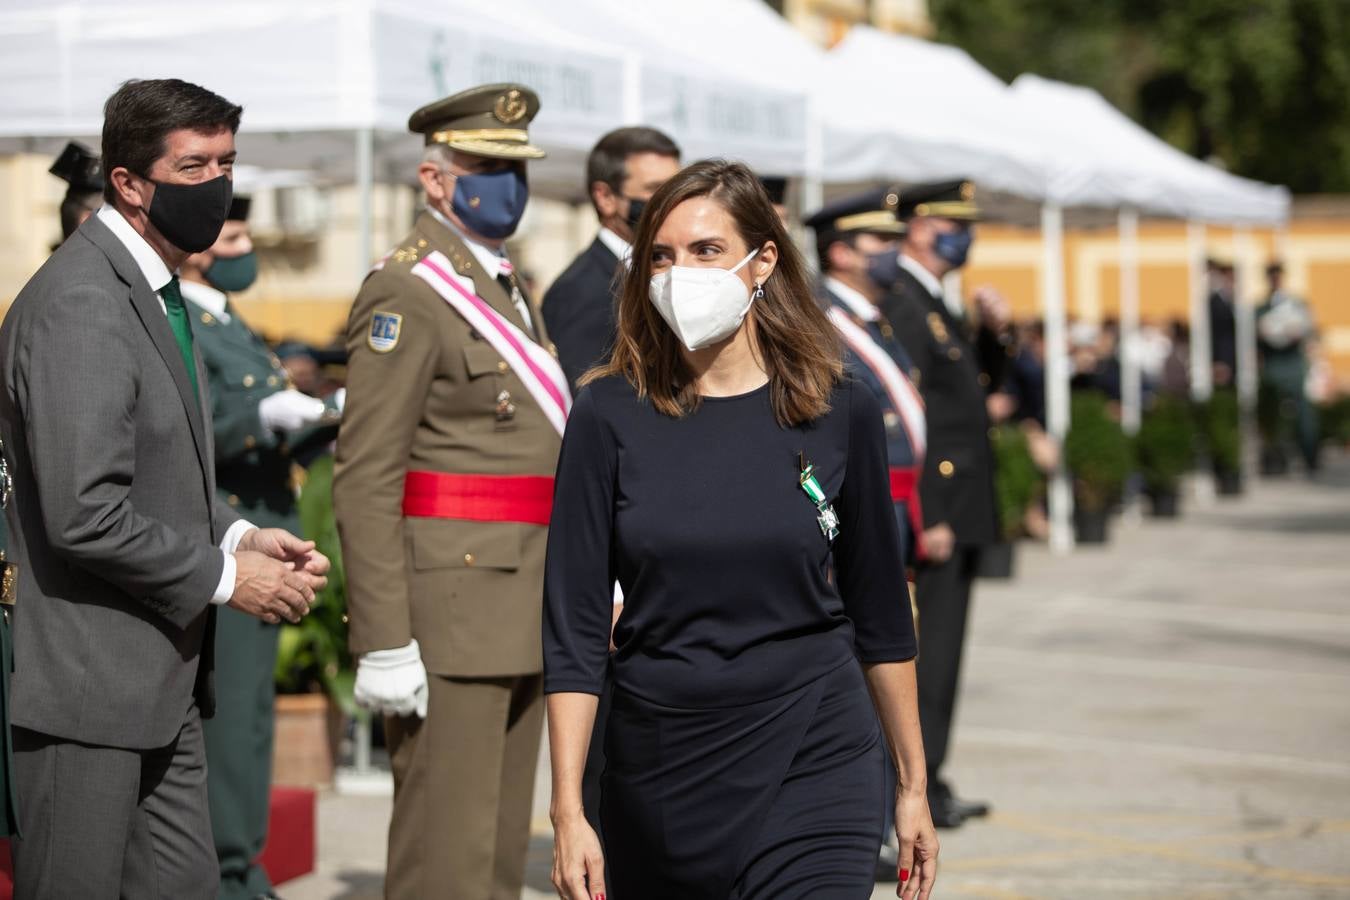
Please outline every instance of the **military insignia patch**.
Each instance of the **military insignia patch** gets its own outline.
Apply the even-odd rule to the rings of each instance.
[[[402,315],[389,312],[376,311],[372,314],[368,336],[368,346],[376,352],[387,353],[393,350],[397,345],[400,335],[402,320]]]
[[[949,336],[944,322],[939,314],[935,312],[930,312],[927,317],[927,323],[931,332],[936,340],[941,343],[946,343]]]
[[[518,89],[510,89],[496,100],[493,111],[496,118],[504,124],[512,124],[523,118],[527,111],[527,104],[524,97]]]

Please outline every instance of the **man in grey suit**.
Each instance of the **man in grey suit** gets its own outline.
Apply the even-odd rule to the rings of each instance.
[[[241,108],[202,88],[177,80],[128,81],[106,102],[103,141],[106,205],[58,249],[18,295],[0,331],[0,434],[11,457],[15,493],[8,512],[20,576],[14,619],[13,724],[22,839],[14,842],[15,898],[214,898],[219,880],[207,809],[201,718],[212,714],[212,636],[219,603],[270,621],[300,621],[329,565],[313,546],[279,529],[256,529],[215,499],[208,384],[173,273],[187,256],[215,241],[231,199],[234,144]]]

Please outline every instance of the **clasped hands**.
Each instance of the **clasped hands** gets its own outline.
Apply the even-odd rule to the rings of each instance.
[[[254,529],[245,533],[233,553],[236,565],[235,585],[228,606],[272,624],[283,621],[297,623],[308,613],[318,591],[326,585],[330,563],[326,556],[316,550],[314,542],[302,540],[283,529],[272,528]]]

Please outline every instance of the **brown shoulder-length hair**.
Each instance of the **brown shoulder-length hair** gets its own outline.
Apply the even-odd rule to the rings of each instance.
[[[831,394],[843,371],[837,333],[814,298],[809,272],[757,176],[744,164],[717,159],[694,162],[667,181],[648,202],[638,225],[629,268],[619,295],[616,341],[610,359],[587,372],[581,383],[612,375],[622,376],[661,413],[678,418],[697,410],[700,400],[677,338],[649,299],[653,247],[659,227],[680,203],[704,196],[720,204],[733,218],[739,235],[749,249],[760,248],[771,240],[779,250],[776,268],[763,284],[764,295],[752,304],[746,320],[752,327],[757,352],[768,373],[773,410],[780,425],[795,426],[815,420],[829,411]]]

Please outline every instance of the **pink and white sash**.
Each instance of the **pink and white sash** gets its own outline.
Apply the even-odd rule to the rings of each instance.
[[[832,305],[826,313],[848,346],[879,379],[890,397],[892,405],[900,416],[915,455],[916,464],[922,466],[926,448],[926,416],[922,400],[912,383],[887,352],[882,349],[867,331],[858,325],[839,307]]]
[[[559,435],[563,433],[572,402],[567,379],[560,366],[551,354],[478,296],[472,280],[455,273],[453,265],[442,253],[434,250],[412,267],[411,272],[425,281],[481,335],[493,346],[525,385]]]

